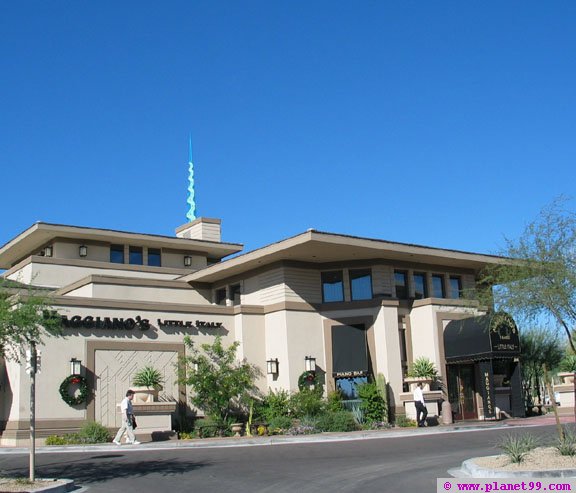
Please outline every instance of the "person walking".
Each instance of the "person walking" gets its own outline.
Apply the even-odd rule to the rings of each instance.
[[[128,390],[125,397],[120,404],[122,416],[122,424],[113,441],[117,445],[121,445],[121,440],[124,433],[127,435],[126,443],[128,443],[136,445],[142,443],[135,439],[133,422],[135,421],[133,411],[132,401],[135,394],[133,390]]]
[[[422,389],[422,383],[419,381],[413,393],[413,397],[416,410],[416,415],[418,427],[424,427],[426,424],[427,410]]]

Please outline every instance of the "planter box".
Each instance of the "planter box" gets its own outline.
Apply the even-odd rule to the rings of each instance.
[[[133,387],[130,389],[134,391],[134,397],[133,404],[151,403],[157,401],[159,392],[157,389],[146,387]]]
[[[569,384],[573,384],[574,382],[574,376],[575,374],[571,372],[561,372],[556,375],[562,379],[562,383]]]
[[[423,391],[430,391],[431,387],[435,380],[430,378],[424,377],[404,377],[404,382],[409,384],[409,388],[410,392],[414,391],[418,383],[422,383],[423,387],[422,386]]]

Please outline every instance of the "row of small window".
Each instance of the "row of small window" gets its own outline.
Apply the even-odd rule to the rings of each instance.
[[[462,280],[460,276],[449,276],[446,287],[445,276],[441,274],[431,274],[429,286],[428,279],[428,274],[423,272],[413,272],[412,277],[414,289],[414,298],[419,299],[427,298],[431,296],[437,298],[462,298]],[[371,269],[352,269],[348,271],[350,287],[350,297],[352,301],[373,299],[372,285]],[[323,302],[339,302],[344,301],[344,280],[343,271],[329,271],[321,273],[322,290]],[[395,296],[400,299],[408,299],[410,295],[408,280],[408,271],[394,270]]]
[[[135,265],[144,265],[144,251],[142,247],[133,246],[129,246],[128,251],[128,263]],[[110,245],[110,262],[122,264],[126,263],[125,254],[125,249],[124,245]],[[152,266],[161,267],[161,249],[149,248],[147,250],[147,265]]]
[[[413,272],[412,278],[414,289],[414,298],[419,299],[427,298],[430,296],[436,298],[452,298],[457,299],[462,297],[462,280],[460,276],[449,276],[446,284],[445,276],[441,274],[431,274],[429,286],[427,272]],[[395,270],[394,273],[396,297],[400,299],[407,299],[411,296],[408,283],[409,275],[408,271]],[[430,287],[431,293],[428,292]]]

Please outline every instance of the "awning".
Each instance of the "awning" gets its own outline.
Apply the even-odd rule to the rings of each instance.
[[[488,359],[511,358],[518,357],[520,353],[520,345],[518,329],[512,317],[503,311],[482,316],[450,321],[444,331],[444,344],[446,363],[456,363],[466,361],[478,361]]]

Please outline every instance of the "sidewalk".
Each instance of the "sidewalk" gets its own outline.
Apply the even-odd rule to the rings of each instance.
[[[236,437],[181,440],[173,440],[143,443],[139,445],[124,445],[118,446],[113,443],[89,445],[45,446],[36,448],[37,454],[56,453],[104,452],[116,451],[131,452],[154,450],[230,447],[240,447],[274,445],[301,443],[318,443],[373,439],[422,437],[420,436],[479,431],[490,429],[500,429],[556,425],[554,416],[545,415],[521,419],[512,419],[501,421],[487,421],[461,422],[454,424],[420,428],[394,428],[383,430],[366,430],[342,433],[323,433],[308,435],[279,435],[260,437]],[[0,454],[28,454],[30,450],[26,447],[0,447]],[[574,423],[574,417],[564,416],[561,419],[562,424]]]

